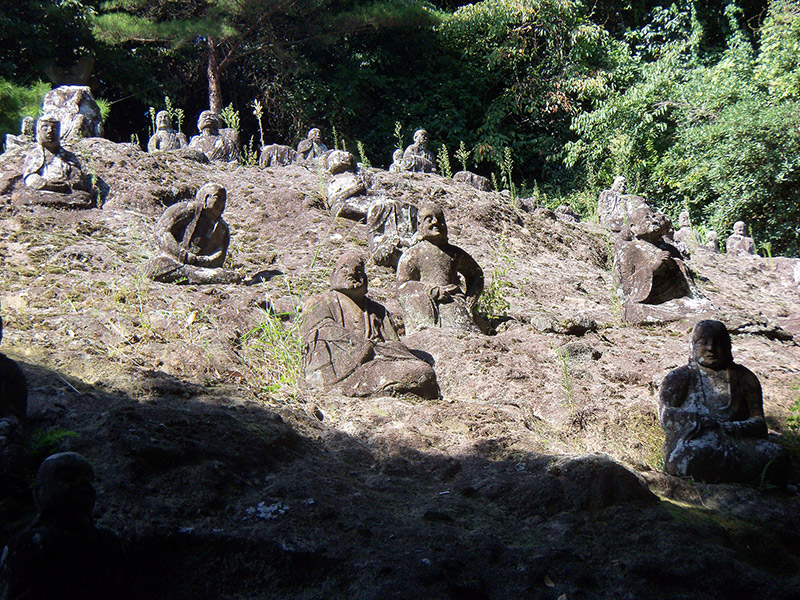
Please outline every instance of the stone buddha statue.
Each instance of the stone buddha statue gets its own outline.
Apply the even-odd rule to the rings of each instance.
[[[172,120],[169,114],[165,109],[157,113],[155,118],[156,126],[156,132],[151,137],[148,142],[148,152],[155,152],[179,149],[187,145],[187,140],[186,135],[179,131],[173,130]]]

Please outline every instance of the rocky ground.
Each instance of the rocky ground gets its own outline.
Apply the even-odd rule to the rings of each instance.
[[[75,146],[102,193],[102,208],[79,212],[13,206],[21,154],[0,156],[0,257],[2,269],[3,352],[20,362],[30,381],[29,417],[23,429],[32,454],[26,477],[1,502],[0,545],[34,514],[28,490],[37,462],[52,451],[78,450],[94,463],[98,477],[98,522],[121,533],[131,562],[131,589],[137,599],[376,598],[800,598],[800,497],[784,490],[693,483],[663,474],[656,409],[657,389],[666,373],[687,361],[690,328],[699,317],[722,318],[733,331],[734,357],[761,377],[769,426],[797,451],[800,442],[787,425],[800,384],[800,305],[790,259],[737,258],[696,252],[690,264],[710,305],[681,321],[633,326],[623,323],[610,269],[612,242],[597,223],[568,223],[526,201],[477,190],[435,175],[372,171],[372,194],[410,201],[437,200],[445,209],[452,242],[469,251],[485,269],[488,291],[484,308],[497,332],[491,335],[422,331],[406,338],[407,345],[432,354],[442,393],[438,401],[403,398],[352,399],[319,393],[303,384],[299,371],[298,308],[310,294],[326,289],[329,270],[343,248],[366,247],[366,225],[331,216],[326,209],[326,175],[312,169],[209,165],[175,155],[152,157],[130,145],[92,138]],[[245,276],[244,284],[201,287],[153,283],[143,276],[144,264],[154,251],[153,225],[166,204],[188,198],[207,180],[226,186],[232,241],[227,265]],[[370,294],[398,313],[391,269],[369,265]]]

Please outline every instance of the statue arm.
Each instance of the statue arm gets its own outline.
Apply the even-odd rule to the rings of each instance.
[[[168,254],[178,258],[179,261],[184,262],[188,259],[189,252],[180,246],[177,236],[180,232],[192,218],[191,212],[187,210],[184,204],[169,206],[160,219],[156,228],[155,235],[156,241],[160,248]]]
[[[761,386],[756,376],[751,372],[743,367],[737,367],[740,393],[746,405],[748,419],[729,421],[722,424],[722,428],[728,433],[740,437],[746,437],[763,438],[767,436],[767,428],[763,410],[763,396]]]
[[[210,253],[195,254],[189,253],[189,258],[192,264],[199,267],[214,268],[221,267],[225,260],[230,240],[230,235],[228,225],[222,221],[219,221],[216,226],[212,234],[208,244],[208,249]]]
[[[695,410],[687,409],[684,405],[687,398],[690,378],[687,366],[672,371],[668,374],[662,383],[659,394],[658,407],[658,419],[668,436],[680,433],[695,433],[706,427],[711,423],[702,423],[700,417]]]

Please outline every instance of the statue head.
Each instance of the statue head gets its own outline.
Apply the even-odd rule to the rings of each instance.
[[[392,157],[393,163],[399,164],[401,161],[404,153],[403,149],[397,149],[393,152]]]
[[[32,116],[27,116],[23,118],[21,125],[21,134],[31,139],[33,138],[35,133],[34,128],[35,121]]]
[[[658,211],[654,211],[646,205],[642,205],[634,210],[630,218],[630,228],[631,232],[635,237],[649,242],[654,243],[669,232],[671,227],[671,223],[666,215]]]
[[[626,181],[625,177],[620,175],[615,178],[611,190],[620,193],[624,192]]]
[[[316,128],[313,128],[309,130],[307,137],[308,139],[313,141],[314,142],[320,142],[321,140],[321,133],[320,129]]]
[[[688,211],[682,211],[679,216],[679,227],[681,228],[686,227],[690,227],[690,217]]]
[[[715,370],[725,369],[733,363],[731,339],[726,327],[722,322],[715,320],[702,320],[696,324],[693,331],[691,344],[692,352],[691,360],[702,366]]]
[[[706,233],[706,237],[707,243],[712,243],[716,245],[718,242],[719,237],[716,231],[714,230],[710,230]]]
[[[157,113],[155,118],[156,126],[157,130],[165,130],[172,129],[172,120],[169,114],[166,110],[162,110]]]
[[[224,211],[226,205],[227,193],[224,187],[216,183],[207,183],[200,188],[196,194],[196,199],[203,203],[203,211],[215,221],[219,219]]]
[[[91,521],[91,514],[95,504],[94,471],[88,460],[78,453],[72,452],[53,454],[44,460],[37,471],[34,486],[34,501],[42,518],[56,517],[62,520],[77,522]]]
[[[419,237],[436,245],[440,245],[448,242],[448,235],[447,228],[443,211],[439,206],[431,202],[426,202],[419,208],[417,216]]]
[[[201,112],[198,118],[197,125],[198,130],[202,133],[207,133],[213,135],[218,135],[219,131],[220,123],[218,115],[214,112],[210,110],[206,110]]]
[[[342,293],[356,301],[363,299],[366,295],[368,286],[365,268],[365,260],[362,254],[355,250],[351,250],[344,253],[337,261],[331,273],[330,279],[331,289]]]
[[[744,221],[738,221],[734,224],[733,228],[734,234],[742,236],[745,236],[745,228],[746,226]]]
[[[36,127],[36,138],[38,143],[42,146],[52,151],[57,150],[60,146],[60,122],[57,117],[50,115],[44,115],[38,119]]]
[[[413,138],[414,139],[414,143],[422,148],[426,148],[428,140],[428,136],[427,131],[423,129],[418,129],[420,130],[415,131]]]

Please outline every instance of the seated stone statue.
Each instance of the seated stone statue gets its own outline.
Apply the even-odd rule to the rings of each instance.
[[[187,145],[187,140],[186,135],[179,131],[173,130],[172,120],[169,114],[165,109],[157,113],[155,118],[156,126],[156,132],[151,137],[148,142],[148,152],[155,152],[173,150],[182,148]]]
[[[402,160],[404,151],[398,148],[393,153],[392,158],[392,162],[389,167],[389,172],[399,172],[403,170],[402,164]]]
[[[737,221],[733,227],[734,233],[726,239],[726,253],[737,256],[747,256],[755,254],[755,249],[754,240],[745,234],[745,221]]]
[[[403,154],[402,163],[402,169],[405,171],[420,172],[436,172],[433,153],[427,149],[428,135],[425,130],[421,129],[414,132],[414,143],[406,148]]]
[[[27,381],[24,374],[15,361],[0,353],[0,419],[11,417],[21,420],[25,417],[27,405]],[[0,316],[0,341],[2,341],[3,323]]]
[[[682,211],[679,216],[679,229],[673,233],[673,239],[676,244],[683,254],[687,254],[690,249],[695,247],[700,244],[699,236],[692,231],[690,217],[688,211]]]
[[[368,245],[372,259],[378,265],[396,268],[403,251],[412,244],[417,230],[417,208],[411,204],[385,199],[372,201],[368,209],[367,215],[368,237]]]
[[[31,149],[26,158],[23,170],[23,180],[28,193],[22,193],[17,200],[25,204],[38,204],[76,208],[87,208],[93,206],[93,198],[90,193],[91,187],[89,180],[84,174],[77,156],[62,147],[60,141],[60,125],[58,120],[45,114],[37,123],[37,145]]]
[[[426,203],[420,207],[417,215],[419,240],[402,254],[397,269],[397,296],[404,310],[406,335],[427,327],[449,327],[469,331],[480,331],[475,311],[478,299],[483,290],[484,282],[483,272],[475,260],[464,250],[449,243],[446,223],[442,209],[433,203]],[[459,274],[465,278],[466,290],[461,289]]]
[[[769,441],[763,410],[761,386],[756,376],[748,369],[733,362],[730,336],[724,324],[714,320],[703,320],[695,326],[692,337],[692,353],[688,364],[670,372],[662,383],[659,399],[659,419],[666,435],[664,451],[667,472],[675,475],[688,476],[710,483],[729,482],[759,483],[763,480],[780,484],[785,482],[789,473],[788,453],[780,446]]]
[[[706,234],[706,241],[702,247],[713,252],[719,252],[719,236],[715,230],[709,230]]]
[[[297,154],[295,150],[288,146],[278,144],[264,145],[260,150],[259,163],[259,167],[266,168],[283,167],[291,164],[297,161]]]
[[[634,195],[629,195],[624,193],[626,182],[624,176],[617,176],[614,181],[611,189],[602,191],[598,199],[597,214],[599,223],[613,231],[618,232],[628,225],[632,214],[636,209],[648,205],[644,198]]]
[[[297,151],[297,160],[302,161],[311,160],[322,157],[329,149],[322,143],[320,130],[317,128],[312,128],[307,135],[307,139],[303,140],[298,144]]]
[[[340,257],[331,274],[331,291],[313,297],[305,304],[302,329],[304,369],[306,380],[324,390],[334,390],[348,396],[397,395],[410,393],[427,398],[438,398],[438,387],[434,370],[430,365],[416,356],[400,341],[384,307],[368,298],[364,259],[358,252],[350,251]]]
[[[168,207],[156,225],[156,241],[162,253],[147,264],[146,273],[153,280],[168,283],[173,282],[195,284],[238,282],[242,278],[232,271],[221,268],[225,260],[230,240],[229,227],[222,217],[226,202],[226,189],[220,185],[209,182],[199,189],[193,201],[177,203]]]
[[[6,134],[5,141],[5,149],[8,150],[17,147],[26,147],[35,141],[35,134],[34,121],[33,117],[27,116],[23,118],[21,125],[21,135]]]
[[[14,536],[4,550],[0,567],[0,598],[7,600],[45,600],[57,598],[65,599],[106,600],[127,597],[125,588],[125,562],[121,543],[114,532],[94,525],[92,513],[95,504],[94,473],[92,465],[82,456],[72,451],[53,455],[43,461],[36,475],[34,486],[34,499],[39,515],[34,523]]]
[[[221,130],[219,116],[212,111],[207,110],[200,113],[197,123],[199,134],[191,138],[188,147],[204,153],[210,161],[236,161],[239,155],[238,140],[238,133],[231,129]]]
[[[676,298],[691,296],[693,291],[690,274],[684,263],[678,250],[663,238],[671,231],[671,223],[664,213],[652,211],[648,206],[642,206],[634,211],[631,217],[629,227],[615,248],[614,263],[614,274],[622,292],[623,304],[660,304]]]

